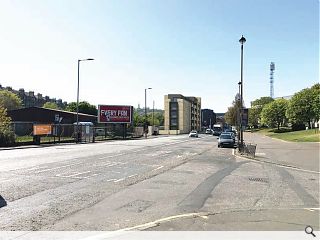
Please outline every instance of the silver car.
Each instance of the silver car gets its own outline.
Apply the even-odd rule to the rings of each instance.
[[[189,134],[189,137],[198,137],[198,132],[196,130],[192,130]]]
[[[235,145],[235,140],[232,136],[232,135],[228,133],[224,133],[220,135],[218,139],[218,145],[219,149],[221,147],[234,147]]]

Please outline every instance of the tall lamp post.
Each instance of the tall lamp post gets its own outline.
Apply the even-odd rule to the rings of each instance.
[[[147,90],[151,89],[153,88],[146,88],[145,91],[145,117],[144,126],[145,138],[147,138]]]
[[[77,97],[76,112],[77,110],[76,114],[77,126],[76,138],[76,142],[79,142],[80,137],[79,124],[79,85],[80,73],[79,75],[80,71],[80,62],[83,61],[90,61],[94,60],[93,58],[89,58],[87,59],[78,59],[78,73],[77,90]]]
[[[243,121],[243,46],[246,41],[246,40],[242,35],[241,39],[239,41],[241,45],[241,79],[240,81],[241,85],[240,104],[241,108],[240,109],[240,140],[241,142],[240,147],[242,150],[243,144],[243,125],[242,127]]]
[[[240,145],[240,128],[241,130],[240,126],[241,122],[240,115],[240,108],[241,92],[241,82],[238,82],[239,89],[238,93],[238,97],[237,102],[238,100],[237,107],[237,120],[238,132],[237,136],[238,140],[238,148]],[[239,149],[240,151],[240,148]]]

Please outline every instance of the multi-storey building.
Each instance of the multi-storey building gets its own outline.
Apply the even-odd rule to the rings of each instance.
[[[209,109],[202,109],[201,112],[201,122],[202,130],[204,130],[208,128],[213,129],[213,126],[216,122],[216,115],[213,110]]]
[[[48,96],[43,97],[41,93],[36,94],[35,95],[33,91],[26,92],[23,88],[20,88],[18,91],[13,89],[10,87],[2,87],[0,84],[0,90],[7,90],[12,92],[19,96],[22,101],[22,105],[25,107],[42,107],[46,102],[50,102],[55,103],[57,104],[59,108],[63,109],[67,106],[67,102],[64,102],[60,99],[56,100],[55,98],[51,98]]]
[[[200,131],[201,127],[201,97],[186,97],[180,94],[169,94],[164,96],[164,129],[159,133],[166,134],[175,134],[188,133],[192,130]]]

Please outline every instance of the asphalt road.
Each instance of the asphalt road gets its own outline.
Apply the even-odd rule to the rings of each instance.
[[[124,229],[139,230],[292,230],[301,231],[308,224],[319,230],[319,162],[300,164],[297,168],[293,166],[298,160],[294,159],[293,163],[278,164],[275,156],[259,150],[258,155],[269,161],[254,161],[233,155],[233,149],[217,148],[216,137],[201,134],[199,138],[189,138],[185,135],[127,141],[114,141],[91,144],[75,144],[7,150],[0,151],[0,225],[0,230],[116,230]]]

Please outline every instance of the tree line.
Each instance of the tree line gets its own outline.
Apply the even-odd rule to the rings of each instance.
[[[290,124],[293,130],[299,130],[304,129],[307,125],[310,129],[313,123],[319,121],[320,115],[320,84],[318,83],[309,88],[306,88],[296,93],[289,100],[283,99],[285,98],[274,99],[270,97],[262,97],[251,102],[251,107],[249,110],[249,117],[248,125],[255,128],[264,126],[272,128],[277,127],[278,131],[283,126],[287,126]],[[237,94],[235,99],[225,115],[226,122],[233,125],[238,125],[239,117],[239,110],[241,105]]]

